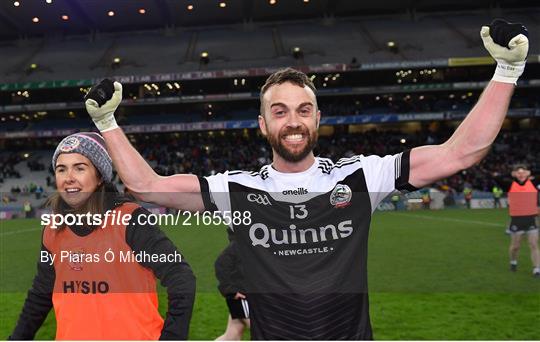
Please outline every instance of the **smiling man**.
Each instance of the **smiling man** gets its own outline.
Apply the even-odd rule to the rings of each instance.
[[[320,119],[315,92],[315,87],[305,74],[289,68],[276,73],[270,76],[262,88],[260,97],[261,105],[259,124],[262,132],[267,138],[274,152],[273,167],[277,169],[289,170],[288,173],[307,169],[313,162],[313,158],[307,158],[312,152],[318,140],[318,135],[317,131]]]
[[[482,28],[481,34],[485,47],[497,61],[495,75],[474,107],[449,140],[440,145],[424,146],[385,157],[359,155],[334,162],[313,155],[321,115],[318,109],[314,85],[304,73],[291,69],[281,70],[270,76],[261,90],[260,128],[273,148],[273,162],[256,172],[233,171],[202,178],[192,175],[158,176],[132,146],[116,123],[113,115],[123,96],[120,83],[106,80],[89,92],[86,103],[87,110],[103,135],[116,168],[125,185],[142,200],[168,207],[194,211],[217,211],[232,219],[230,225],[244,269],[246,291],[250,305],[252,339],[372,339],[372,333],[369,316],[367,288],[367,242],[371,216],[380,202],[391,192],[420,188],[471,166],[483,159],[497,135],[506,115],[515,84],[524,69],[528,46],[527,32],[523,26],[498,20]]]

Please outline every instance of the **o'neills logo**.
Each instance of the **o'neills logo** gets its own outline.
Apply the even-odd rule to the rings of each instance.
[[[340,222],[336,225],[330,224],[315,228],[298,229],[294,224],[290,224],[289,229],[276,229],[270,228],[262,223],[256,223],[251,226],[249,232],[249,236],[253,246],[262,246],[269,249],[271,243],[275,245],[287,245],[313,243],[345,238],[351,235],[353,231],[352,220],[348,220]]]
[[[295,190],[285,190],[281,193],[283,193],[283,195],[303,195],[308,194],[308,190],[302,187],[299,188]]]
[[[109,292],[109,284],[104,281],[63,281],[63,293],[70,293],[93,294],[103,294]]]
[[[337,184],[335,188],[333,190],[330,196],[330,203],[336,208],[342,208],[347,206],[350,205],[350,201],[352,197],[352,192],[349,186],[344,184]]]

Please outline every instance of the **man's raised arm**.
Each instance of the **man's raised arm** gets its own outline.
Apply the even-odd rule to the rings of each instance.
[[[451,137],[444,144],[418,147],[411,150],[409,183],[418,188],[428,185],[438,180],[452,175],[459,171],[470,167],[477,163],[487,154],[499,131],[506,116],[515,85],[517,80],[524,70],[528,47],[527,31],[522,24],[512,24],[502,20],[495,20],[491,25],[482,27],[481,34],[485,47],[498,64],[492,80],[485,89],[476,104]]]
[[[121,179],[128,189],[140,200],[168,207],[192,211],[204,211],[204,205],[202,200],[200,184],[197,176],[187,174],[164,177],[157,174],[131,144],[122,130],[118,126],[114,117],[114,112],[122,100],[122,85],[118,82],[113,82],[107,79],[92,88],[85,98],[86,109],[104,138],[114,165]]]

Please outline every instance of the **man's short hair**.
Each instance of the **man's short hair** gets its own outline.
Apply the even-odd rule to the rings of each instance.
[[[514,164],[513,171],[519,171],[517,170],[521,169],[529,171],[529,167],[528,169],[527,165],[523,164],[516,164],[515,166]]]
[[[268,90],[271,86],[278,85],[289,82],[303,88],[303,87],[308,86],[316,94],[316,89],[311,79],[304,73],[295,69],[289,67],[284,69],[279,70],[268,77],[264,85],[262,86],[260,94],[260,100],[261,106],[260,111],[261,115],[264,113],[263,100],[264,95]]]

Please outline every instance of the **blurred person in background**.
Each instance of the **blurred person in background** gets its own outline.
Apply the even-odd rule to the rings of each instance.
[[[30,201],[26,200],[23,205],[24,217],[25,218],[31,218],[32,208]]]
[[[399,203],[401,198],[399,194],[397,193],[396,193],[391,196],[391,201],[394,207],[394,211],[398,211],[399,209]]]
[[[469,183],[465,183],[465,185],[463,189],[464,201],[465,199],[466,207],[467,209],[471,209],[471,202],[473,195],[473,191],[472,187]]]
[[[430,209],[431,198],[429,189],[425,189],[422,193],[422,201],[423,209],[428,210]]]
[[[531,173],[527,166],[523,165],[516,165],[511,174],[514,179],[508,192],[508,196],[509,212],[511,220],[508,230],[510,231],[511,241],[509,249],[510,263],[510,270],[514,272],[517,271],[519,250],[524,235],[527,235],[530,251],[530,255],[533,266],[533,275],[540,279],[540,252],[538,246],[539,229],[536,222],[538,215],[538,191],[531,179]]]
[[[498,185],[494,185],[492,189],[492,193],[494,201],[494,208],[501,208],[501,205],[500,200],[504,192]]]

